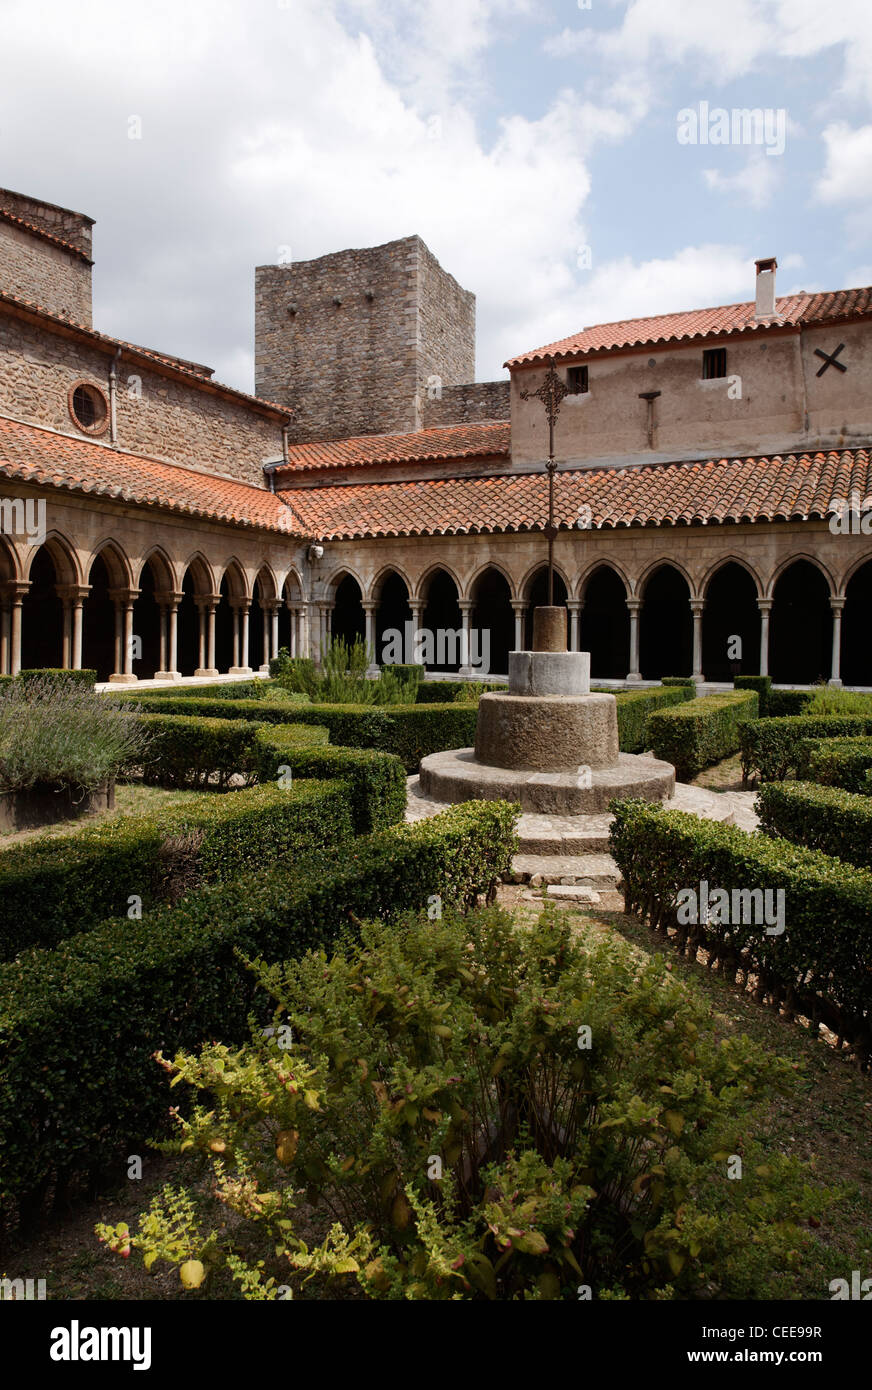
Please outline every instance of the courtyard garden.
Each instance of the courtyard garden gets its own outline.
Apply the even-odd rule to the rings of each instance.
[[[765,678],[738,678],[735,690],[699,697],[692,683],[677,680],[616,695],[620,749],[671,761],[681,782],[753,788],[760,827],[755,832],[633,799],[613,803],[610,841],[623,884],[622,907],[537,905],[512,878],[518,808],[502,801],[469,801],[407,825],[406,780],[428,754],[473,744],[481,683],[427,680],[421,667],[389,668],[372,681],[358,650],[336,647],[321,668],[280,655],[268,679],[218,686],[97,694],[86,673],[27,673],[0,688],[0,793],[62,797],[68,814],[6,827],[0,848],[0,1275],[48,1278],[50,1298],[627,1300],[828,1299],[831,1281],[872,1267],[872,1179],[867,1158],[872,1096],[872,698],[834,690],[775,691]],[[729,906],[757,892],[780,904],[767,929]],[[684,897],[706,883],[706,911],[683,912]]]

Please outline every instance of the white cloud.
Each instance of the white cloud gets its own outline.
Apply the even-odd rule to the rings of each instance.
[[[733,174],[726,174],[716,169],[704,169],[703,179],[709,190],[732,196],[742,204],[758,210],[770,203],[779,182],[778,172],[774,161],[765,157],[764,152],[754,153],[743,167]]]
[[[856,202],[872,198],[872,124],[853,129],[844,122],[834,122],[823,131],[823,138],[826,148],[826,161],[825,168],[816,188],[817,195],[823,202],[834,203]]]

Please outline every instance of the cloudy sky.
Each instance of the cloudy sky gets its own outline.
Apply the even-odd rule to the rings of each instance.
[[[253,388],[253,267],[282,258],[302,259],[419,233],[449,271],[478,296],[478,379],[501,377],[504,358],[597,322],[751,298],[754,258],[777,254],[779,293],[872,283],[872,3],[868,0],[729,0],[719,5],[700,0],[160,0],[120,5],[113,0],[3,0],[3,79],[0,89],[0,184],[95,216],[95,324],[106,332],[211,364],[220,378],[247,391]],[[755,108],[769,114],[761,143],[719,142],[719,112]]]

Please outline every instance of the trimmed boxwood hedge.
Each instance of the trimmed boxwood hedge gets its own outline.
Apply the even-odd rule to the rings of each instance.
[[[769,712],[768,705],[771,689],[771,677],[767,675],[740,675],[735,677],[733,682],[735,690],[753,690],[757,692],[759,703],[759,717],[766,717]]]
[[[700,946],[710,952],[729,976],[757,977],[756,997],[825,1024],[867,1060],[872,1050],[872,873],[818,851],[636,800],[611,803],[615,818],[610,833],[610,849],[622,872],[627,910],[639,914],[661,933],[677,928],[673,944],[694,959]],[[785,930],[782,935],[766,935],[764,926],[747,924],[718,925],[711,921],[691,925],[677,923],[677,894],[684,889],[698,891],[702,880],[713,890],[784,890]]]
[[[10,959],[26,948],[53,946],[66,937],[86,931],[107,917],[127,911],[130,896],[139,896],[143,913],[203,882],[219,881],[287,855],[296,860],[321,847],[349,841],[354,834],[350,789],[346,782],[301,780],[286,789],[273,784],[221,794],[209,792],[147,815],[108,819],[62,837],[45,836],[0,851],[0,959]]]
[[[740,690],[712,694],[694,699],[673,709],[654,713],[648,719],[647,740],[656,757],[673,764],[679,781],[689,781],[703,769],[736,752],[740,745],[739,725],[741,721],[756,718],[758,711],[758,696],[756,691]]]
[[[814,738],[846,738],[872,735],[872,718],[863,716],[789,716],[761,719],[743,724],[740,733],[743,781],[745,785],[753,772],[763,781],[780,781],[797,772],[802,755],[801,744],[803,740]]]
[[[867,774],[872,768],[872,737],[849,739],[803,739],[798,750],[797,762],[800,775],[810,781],[824,785],[838,787],[851,792],[862,793],[867,791]]]
[[[280,768],[289,766],[292,778],[341,778],[348,782],[352,817],[356,834],[369,833],[401,822],[404,818],[406,801],[406,775],[404,766],[396,756],[369,749],[356,749],[337,747],[306,747],[296,736],[297,725],[286,726],[261,726],[255,736],[255,765],[260,782],[269,782],[278,778]]]
[[[58,684],[75,684],[89,687],[93,687],[97,680],[97,671],[92,669],[36,668],[27,668],[19,671],[17,679],[25,683],[35,680],[49,680]]]
[[[507,687],[505,683],[490,683],[472,680],[466,681],[425,681],[418,685],[416,699],[419,704],[476,703],[484,692],[499,690],[506,691]]]
[[[232,777],[239,775],[254,780],[257,762],[255,741],[258,731],[269,726],[260,722],[194,715],[154,713],[149,710],[140,716],[151,737],[139,770],[145,782],[170,787],[226,786]],[[309,747],[328,743],[328,730],[323,726],[293,723],[281,725],[285,742]]]
[[[266,1022],[272,1017],[272,1003],[259,995],[238,954],[275,960],[332,942],[357,919],[409,912],[438,896],[446,906],[470,906],[479,894],[492,894],[514,851],[516,807],[489,801],[452,807],[433,819],[380,832],[300,864],[286,860],[230,883],[197,891],[172,908],[159,909],[140,922],[119,918],[68,940],[54,951],[32,951],[0,967],[0,1211],[26,1218],[35,1213],[51,1183],[59,1197],[73,1174],[96,1175],[108,1164],[139,1149],[149,1136],[167,1129],[169,1103],[176,1098],[154,1060],[156,1048],[169,1056],[217,1037],[232,1045],[249,1037],[252,1010]]]
[[[122,699],[151,704],[155,701],[164,700],[252,700],[293,705],[310,703],[309,697],[304,693],[284,690],[277,682],[262,678],[257,680],[211,685],[148,688],[124,690]]]
[[[651,715],[665,708],[682,704],[693,697],[694,687],[678,685],[646,688],[636,691],[622,691],[616,693],[619,742],[621,751],[627,753],[642,753],[651,746],[648,740],[648,722]]]
[[[781,717],[802,715],[806,711],[814,696],[813,691],[771,689],[767,698],[766,707],[766,717]]]
[[[767,835],[818,850],[863,868],[872,869],[872,797],[847,791],[835,786],[822,786],[807,782],[769,783],[761,786],[756,803],[761,828]],[[872,739],[868,747],[872,764]]]

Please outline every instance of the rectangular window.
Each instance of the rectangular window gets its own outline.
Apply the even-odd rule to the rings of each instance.
[[[709,380],[726,377],[727,373],[726,358],[726,348],[718,348],[703,351],[703,371],[702,375],[704,380]]]
[[[567,384],[570,394],[581,394],[588,393],[589,389],[588,374],[588,365],[584,365],[576,367],[569,367],[567,375]]]

